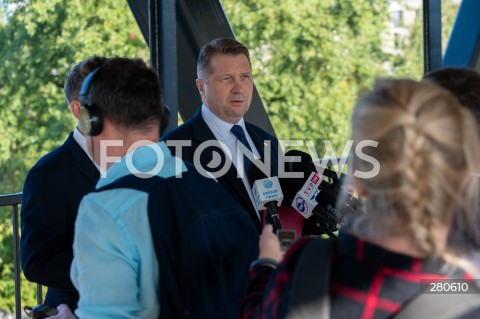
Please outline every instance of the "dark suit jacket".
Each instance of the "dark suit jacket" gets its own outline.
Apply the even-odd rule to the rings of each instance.
[[[188,161],[193,162],[194,155],[195,151],[203,142],[216,139],[213,133],[208,126],[201,115],[200,109],[191,119],[179,127],[162,136],[161,140],[165,141],[172,140],[190,140],[192,145],[189,147],[182,147],[182,159]],[[261,223],[257,215],[256,210],[252,203],[241,178],[237,177],[237,171],[234,165],[232,164],[226,174],[218,178],[219,183],[230,193],[235,200],[241,204],[244,209],[248,212],[256,226],[258,232],[261,232]],[[271,176],[278,176],[278,140],[274,137],[259,127],[245,121],[246,128],[255,145],[261,156],[263,161],[265,160],[265,153],[266,147],[271,147]],[[213,155],[214,149],[208,148],[201,153],[200,160],[202,167],[206,168],[208,163],[213,160]],[[173,155],[177,155],[175,147],[169,147]],[[264,145],[265,141],[270,141],[270,146]],[[222,151],[222,162],[226,159]]]
[[[72,309],[77,308],[78,294],[70,279],[70,268],[73,256],[72,246],[73,242],[75,221],[80,202],[84,195],[94,190],[95,185],[99,178],[98,170],[83,150],[74,139],[72,132],[63,145],[41,158],[31,169],[28,174],[24,185],[21,215],[21,260],[25,277],[30,281],[38,283],[48,287],[45,303],[55,307],[61,303],[65,303]]]

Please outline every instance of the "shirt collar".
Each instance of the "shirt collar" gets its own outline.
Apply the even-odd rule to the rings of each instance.
[[[142,146],[128,153],[113,164],[107,171],[105,177],[101,177],[97,185],[97,189],[109,184],[118,179],[127,175],[134,174],[140,174],[144,179],[154,175],[166,178],[172,177],[187,171],[186,167],[182,160],[171,155],[170,151],[164,142],[158,142]]]
[[[75,127],[74,131],[73,132],[73,137],[75,140],[90,158],[90,155],[87,150],[86,139],[84,135],[79,131],[78,127]]]
[[[102,171],[100,167],[93,159],[88,151],[86,142],[86,138],[79,130],[76,126],[73,132],[73,138],[87,155],[100,172]]]
[[[225,121],[220,118],[209,109],[206,105],[202,104],[201,113],[203,118],[209,127],[217,133],[224,139],[229,133],[234,124],[229,123]],[[236,125],[240,125],[246,132],[246,128],[243,116]]]

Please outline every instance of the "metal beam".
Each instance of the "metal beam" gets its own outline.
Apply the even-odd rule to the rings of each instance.
[[[459,8],[457,16],[448,42],[443,61],[443,65],[446,67],[467,67],[474,68],[480,71],[480,19],[478,19],[478,15],[480,12],[480,1],[476,0],[463,0]]]
[[[178,91],[177,50],[176,13],[175,0],[127,0],[131,10],[148,45],[150,50],[150,63],[159,73],[160,78],[162,85],[164,103],[169,106],[170,112],[170,123],[166,131],[176,127],[178,122]]]
[[[161,76],[165,101],[172,111],[171,128],[176,126],[177,120],[177,109],[184,121],[188,120],[198,109],[202,103],[197,89],[195,85],[196,73],[196,61],[201,47],[208,42],[219,37],[235,37],[220,1],[212,0],[127,0],[137,22],[151,50],[152,64],[157,65]],[[257,90],[254,86],[252,103],[249,110],[245,116],[246,120],[261,127],[274,135],[274,131]],[[149,23],[144,22],[148,19]],[[154,27],[158,24],[158,28]]]
[[[179,102],[178,73],[177,27],[176,0],[149,0],[157,3],[157,14],[159,18],[157,21],[159,31],[156,37],[158,44],[158,60],[159,64],[157,70],[159,70],[161,81],[163,88],[163,96],[165,104],[169,106],[171,112],[169,125],[165,132],[177,127]],[[155,19],[150,21],[154,23]]]
[[[442,66],[441,18],[441,0],[423,0],[423,18],[424,40],[424,75],[430,72],[441,68]]]

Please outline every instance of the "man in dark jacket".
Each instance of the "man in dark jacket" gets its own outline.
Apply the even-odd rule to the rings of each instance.
[[[245,147],[254,157],[262,162],[269,171],[264,175],[271,176],[278,176],[278,140],[263,129],[245,121],[243,117],[250,107],[253,94],[253,78],[249,52],[245,46],[234,39],[228,38],[218,38],[207,44],[201,49],[197,63],[197,76],[196,85],[201,96],[203,104],[196,114],[187,122],[163,136],[162,140],[166,141],[172,152],[183,159],[194,163],[198,169],[209,171],[219,153],[221,158],[220,169],[213,174],[219,182],[228,192],[249,214],[258,231],[261,232],[262,216],[255,206],[252,191],[252,181],[263,178],[256,176],[248,176],[249,172],[244,169],[248,164],[244,165],[239,147]],[[222,145],[223,150],[216,147],[205,147],[213,144]]]
[[[74,233],[74,225],[79,205],[83,196],[92,191],[100,176],[98,169],[87,153],[85,136],[77,126],[60,147],[42,157],[30,170],[24,183],[21,216],[21,260],[24,274],[28,280],[48,287],[45,303],[53,307],[63,303],[75,310],[79,296],[70,279],[70,267],[73,256],[72,248]],[[88,72],[102,65],[105,59],[98,57],[93,57],[74,66],[65,81],[64,92],[66,99],[75,118],[79,119],[81,106],[79,100],[79,94],[82,83]]]

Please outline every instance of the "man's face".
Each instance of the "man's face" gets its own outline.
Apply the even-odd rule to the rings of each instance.
[[[197,79],[196,84],[204,104],[216,115],[220,118],[229,123],[236,124],[248,110],[251,104],[253,89],[253,80],[251,67],[246,56],[241,54],[235,56],[231,55],[215,54],[210,61],[210,68],[211,72],[206,79]]]

